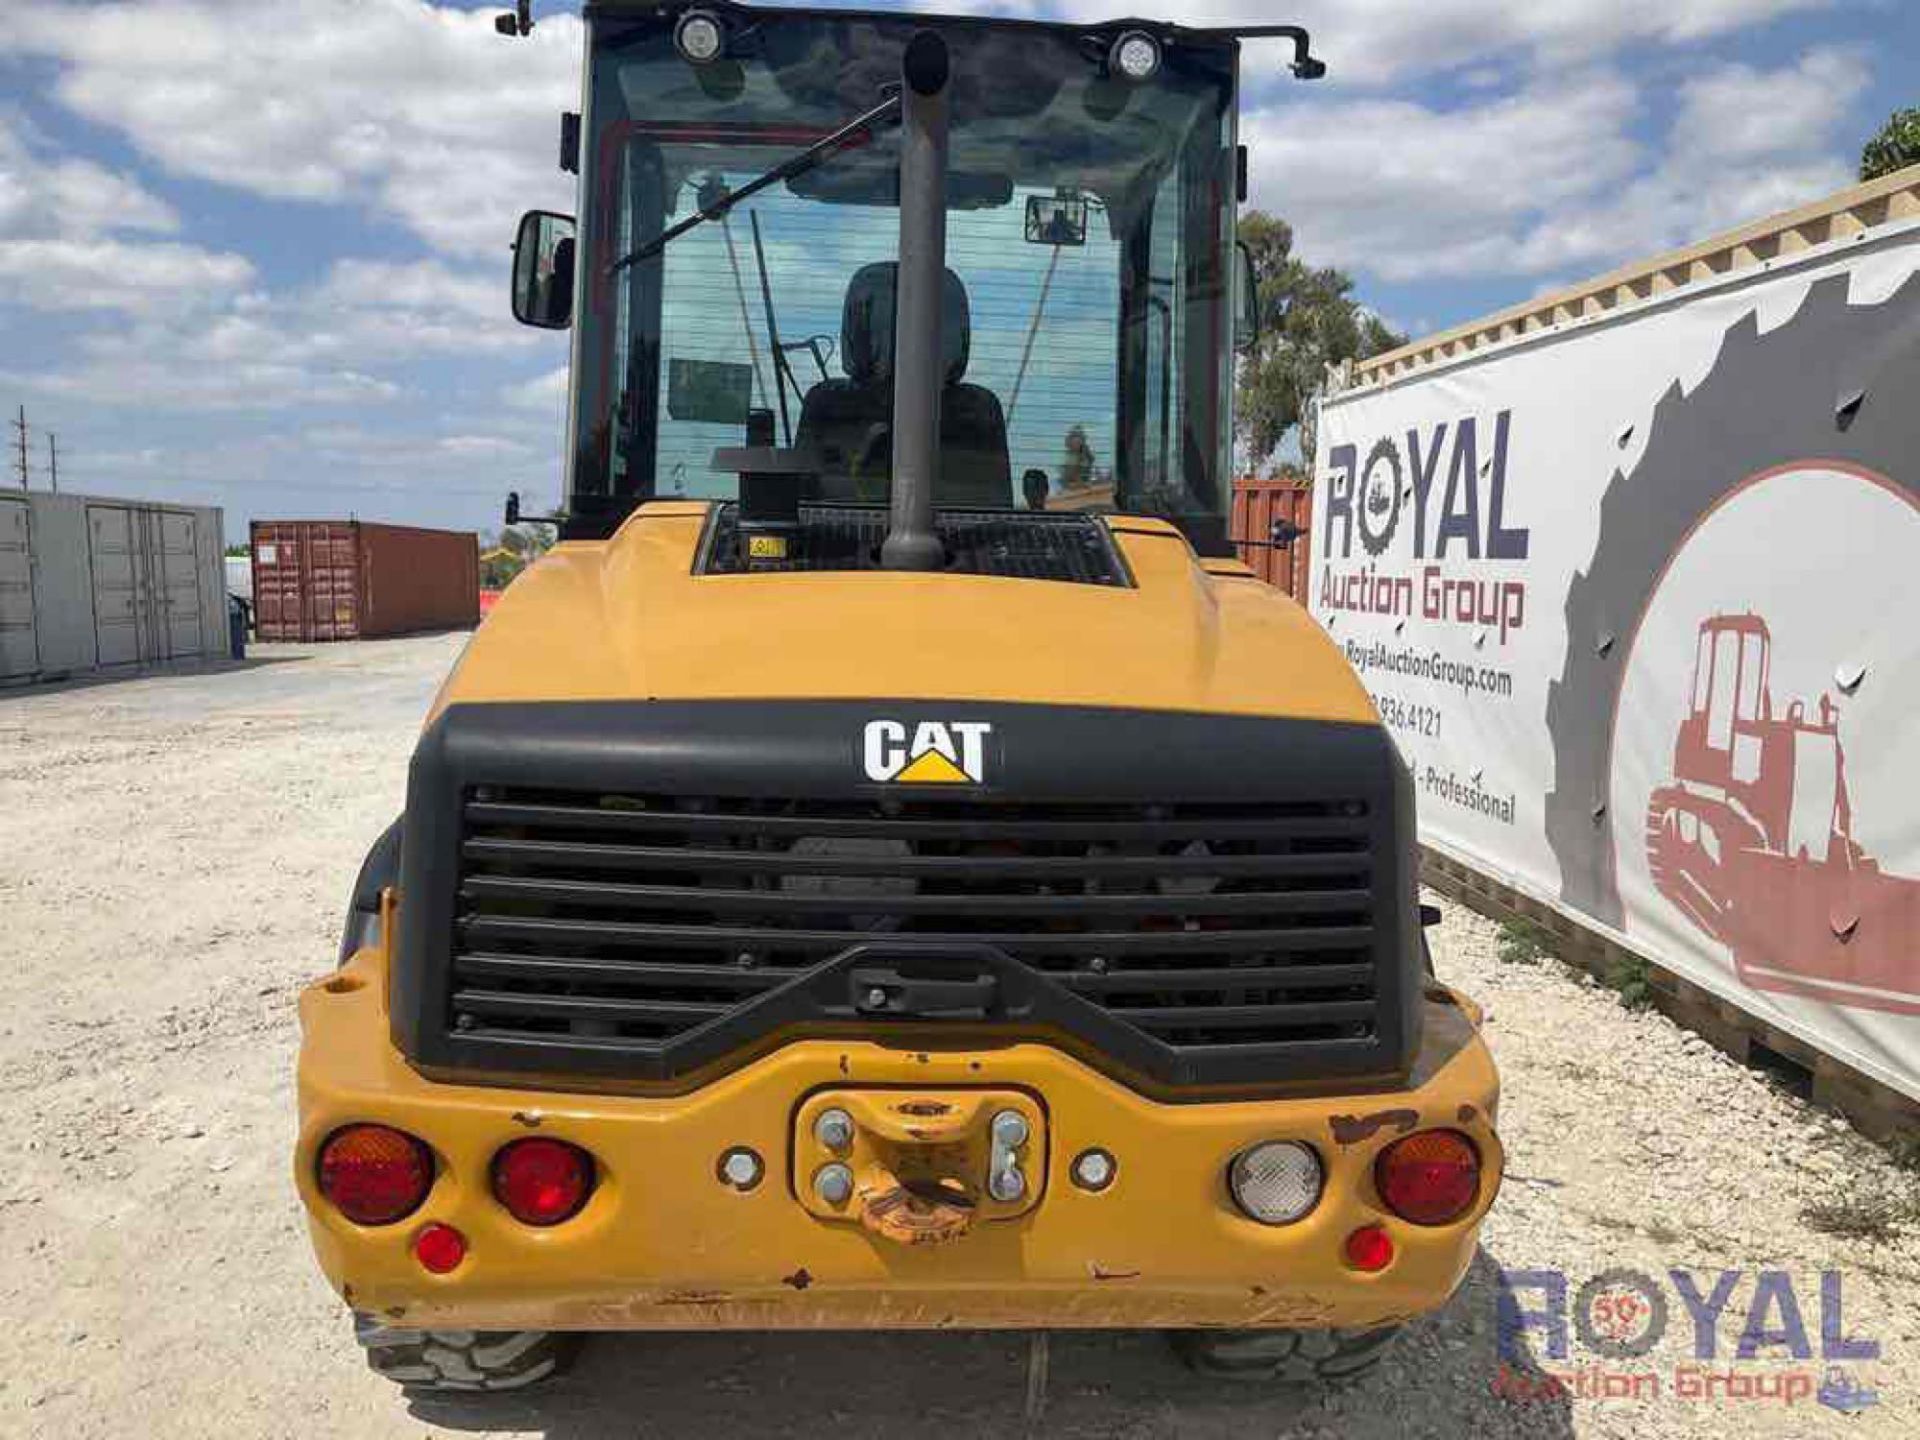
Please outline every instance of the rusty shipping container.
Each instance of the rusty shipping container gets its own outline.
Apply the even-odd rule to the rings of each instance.
[[[1234,480],[1230,536],[1236,541],[1239,557],[1263,579],[1305,605],[1311,546],[1311,481],[1308,477],[1246,476]],[[1273,543],[1275,523],[1283,521],[1298,529],[1298,536],[1283,546]]]
[[[258,638],[270,641],[325,641],[383,637],[434,629],[473,627],[479,619],[478,542],[476,534],[356,521],[254,521],[251,528],[254,603]]]

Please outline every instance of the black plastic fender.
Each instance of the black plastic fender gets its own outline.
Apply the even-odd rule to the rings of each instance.
[[[363,862],[352,890],[340,946],[338,964],[344,966],[357,951],[377,942],[380,937],[380,901],[383,890],[398,884],[404,817],[395,819],[371,846]]]

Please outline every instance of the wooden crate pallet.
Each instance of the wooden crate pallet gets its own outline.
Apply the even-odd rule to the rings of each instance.
[[[1658,1009],[1741,1063],[1771,1071],[1799,1095],[1844,1115],[1862,1133],[1880,1141],[1920,1141],[1920,1103],[1868,1076],[1635,951],[1450,856],[1422,846],[1421,880],[1430,888],[1492,919],[1529,923],[1553,938],[1559,958],[1603,980],[1624,961],[1644,968]]]

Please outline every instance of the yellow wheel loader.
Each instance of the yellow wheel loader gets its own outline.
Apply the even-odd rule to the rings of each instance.
[[[506,591],[437,695],[413,759],[405,811],[359,876],[338,971],[303,994],[296,1177],[317,1255],[378,1371],[415,1389],[509,1390],[553,1373],[580,1332],[660,1329],[1163,1328],[1198,1369],[1241,1378],[1347,1380],[1375,1363],[1400,1322],[1444,1303],[1464,1276],[1502,1171],[1495,1074],[1471,1003],[1432,977],[1421,926],[1411,782],[1364,689],[1314,621],[1235,560],[1228,532],[1233,357],[1259,319],[1234,223],[1246,169],[1235,135],[1240,41],[1252,35],[1290,45],[1296,76],[1322,71],[1298,27],[1225,30],[602,0],[587,7],[584,109],[562,125],[580,213],[525,218],[512,276],[518,318],[571,332],[570,440],[560,542]]]

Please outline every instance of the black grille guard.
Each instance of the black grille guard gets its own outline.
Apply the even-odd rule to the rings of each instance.
[[[1363,1084],[1404,1075],[1413,1055],[1421,976],[1410,781],[1390,741],[1379,727],[1296,720],[959,702],[714,701],[470,705],[450,707],[421,739],[410,780],[392,1005],[395,1041],[420,1069],[489,1083],[549,1083],[575,1089],[685,1091],[794,1037],[851,1035],[917,1048],[1044,1038],[1141,1091],[1171,1100]],[[1148,970],[1155,977],[1222,977],[1266,991],[1347,982],[1355,989],[1301,997],[1300,1016],[1346,1027],[1248,1043],[1169,1043],[1181,1011],[1117,1010],[1102,1002],[1130,976],[1045,968],[1031,953],[1152,950],[1147,964],[1227,965],[1252,931],[1080,936],[1031,929],[1016,937],[877,933],[834,944],[835,932],[775,931],[811,943],[803,961],[713,1005],[527,996],[526,971],[611,974],[635,957],[575,946],[553,960],[548,935],[572,930],[684,934],[698,927],[520,918],[472,908],[489,877],[467,875],[471,812],[490,809],[483,796],[513,793],[731,797],[741,807],[775,796],[829,815],[850,807],[936,819],[852,822],[783,815],[756,822],[775,835],[922,823],[943,832],[968,830],[967,816],[1007,814],[1024,818],[976,822],[983,831],[1098,834],[1104,806],[1204,817],[1128,823],[1170,835],[1255,828],[1255,820],[1207,820],[1199,806],[1237,815],[1273,806],[1295,815],[1337,800],[1364,812],[1361,864],[1371,881],[1366,927],[1274,932],[1277,950],[1362,946],[1357,955],[1305,954],[1308,975],[1206,969]],[[875,785],[862,771],[862,728],[875,717],[989,724],[982,785]],[[593,1014],[597,1003],[612,1014],[686,1011],[686,1023],[649,1039],[576,1025],[560,1033],[524,1033],[487,1012]],[[853,869],[951,868],[967,860],[916,854]],[[581,880],[493,880],[495,890],[582,889]],[[738,868],[765,871],[779,856],[748,849]],[[1084,862],[1091,870],[1147,863],[1126,854]],[[1210,999],[1204,1014],[1232,1026],[1231,1006]],[[1124,894],[1086,908],[1130,914]],[[1035,903],[1024,897],[982,901],[987,911]],[[664,964],[659,971],[712,973],[714,966]],[[759,903],[744,909],[780,909],[786,897],[775,891]],[[984,869],[1033,862],[987,859]]]

